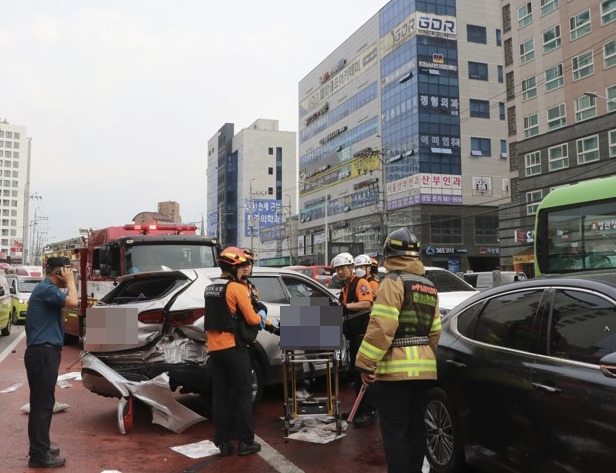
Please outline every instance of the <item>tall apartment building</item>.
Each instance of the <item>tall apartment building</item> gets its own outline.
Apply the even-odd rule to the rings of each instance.
[[[234,124],[226,123],[208,141],[207,172],[207,235],[217,236],[223,246],[251,247],[257,256],[257,264],[263,266],[281,266],[290,264],[297,251],[297,244],[290,238],[291,230],[290,216],[296,213],[297,165],[296,132],[280,131],[278,120],[257,119],[254,123],[234,134]]]
[[[536,209],[541,199],[555,187],[591,178],[616,174],[616,124],[613,113],[616,109],[616,0],[502,0],[507,101],[508,143],[511,167],[512,203],[501,209],[500,236],[502,265],[532,274],[533,265],[532,234]]]
[[[385,235],[397,227],[408,226],[421,241],[424,262],[454,271],[493,269],[499,265],[498,206],[510,201],[509,164],[506,143],[507,130],[505,116],[501,8],[498,2],[486,0],[464,0],[414,1],[392,0],[299,82],[299,246],[304,262],[312,264],[327,262],[339,251],[380,255]]]
[[[6,261],[10,258],[11,262],[21,262],[23,257],[23,249],[32,246],[28,241],[28,213],[30,197],[29,190],[30,162],[30,139],[26,135],[26,127],[9,123],[4,119],[0,124],[0,171],[2,176],[0,180],[0,261]],[[36,247],[38,242],[33,242]]]

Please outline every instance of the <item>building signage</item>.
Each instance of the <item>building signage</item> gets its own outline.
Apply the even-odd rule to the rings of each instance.
[[[401,179],[387,183],[387,196],[394,195],[399,193],[412,194],[428,193],[441,194],[462,195],[461,183],[462,179],[461,175],[438,174],[432,173],[418,173],[413,175],[407,176]]]
[[[323,107],[313,114],[309,116],[306,120],[306,126],[307,126],[315,120],[329,111],[329,103],[328,105],[327,101]]]
[[[320,144],[325,144],[348,130],[348,126],[344,126],[330,133],[320,140]]]
[[[282,204],[281,200],[271,199],[245,199],[244,218],[244,237],[254,236],[258,237],[261,228],[282,223]]]
[[[449,114],[453,116],[459,116],[459,99],[456,97],[452,97],[433,95],[419,94],[419,107],[422,111],[426,111],[429,113]]]
[[[439,247],[427,246],[423,252],[428,256],[432,256],[444,254],[450,254],[467,253],[467,249],[458,249],[451,247]]]
[[[386,35],[381,40],[381,55],[384,57],[392,52],[416,35],[429,36],[454,40],[457,38],[456,17],[451,16],[430,14],[415,11],[397,25]]]
[[[260,231],[260,238],[262,242],[273,241],[284,239],[287,237],[287,228],[286,224],[282,223],[280,224],[274,225],[267,227],[262,227]]]
[[[534,241],[533,234],[533,230],[515,230],[514,233],[514,241],[518,243],[533,243]]]

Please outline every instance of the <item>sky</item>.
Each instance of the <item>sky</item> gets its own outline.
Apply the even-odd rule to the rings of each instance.
[[[36,210],[44,239],[49,243],[79,236],[79,228],[99,228],[129,223],[141,211],[156,211],[158,201],[178,201],[183,222],[206,222],[206,164],[207,142],[224,123],[234,123],[236,133],[260,118],[280,120],[280,131],[298,131],[298,82],[386,4],[388,0],[263,0],[257,1],[167,0],[0,0],[0,120],[27,127],[27,135],[32,139],[30,223]]]

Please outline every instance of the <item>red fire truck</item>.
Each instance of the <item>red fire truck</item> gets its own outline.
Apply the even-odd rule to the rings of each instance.
[[[70,258],[77,274],[76,280],[80,302],[78,308],[63,310],[63,317],[66,343],[75,343],[84,335],[86,309],[91,306],[117,284],[117,278],[124,275],[138,272],[205,267],[214,267],[221,248],[216,238],[196,235],[196,226],[175,224],[153,224],[141,225],[129,224],[122,226],[88,230],[83,236],[48,245],[45,249],[44,259],[54,256],[65,256]]]

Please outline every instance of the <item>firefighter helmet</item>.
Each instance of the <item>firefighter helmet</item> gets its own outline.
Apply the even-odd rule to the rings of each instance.
[[[386,239],[383,248],[383,253],[385,257],[396,256],[408,256],[419,257],[420,244],[415,235],[406,228],[400,228],[390,233]]]
[[[244,254],[251,264],[253,264],[255,260],[255,255],[253,251],[249,248],[241,248],[241,249],[244,253]]]
[[[354,265],[354,261],[353,256],[349,253],[345,252],[339,254],[332,259],[331,264],[334,268],[341,266],[352,265]]]
[[[239,248],[235,247],[227,247],[221,251],[217,261],[220,265],[225,265],[233,267],[237,267],[249,264],[249,259],[244,252],[244,251]]]
[[[371,264],[372,268],[374,268],[378,270],[379,264],[378,260],[376,258],[372,257],[369,259],[371,260]]]
[[[371,260],[369,256],[365,254],[362,254],[355,257],[354,261],[354,265],[355,267],[362,266],[371,266]]]

